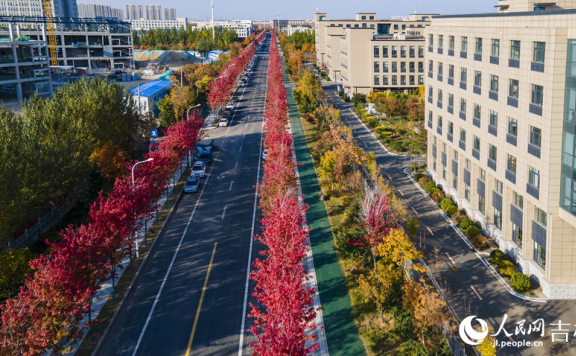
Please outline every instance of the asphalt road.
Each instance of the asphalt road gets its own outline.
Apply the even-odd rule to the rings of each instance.
[[[354,114],[352,105],[343,101],[337,94],[336,83],[322,81],[328,101],[336,108],[340,110],[342,122],[353,130],[354,138],[362,148],[369,152],[374,152],[384,177],[390,179],[390,183],[396,188],[397,194],[406,204],[409,211],[417,216],[420,222],[420,232],[426,232],[421,248],[429,252],[435,247],[439,248],[439,258],[434,260],[428,258],[427,262],[460,320],[473,314],[485,320],[498,331],[505,314],[508,316],[504,328],[513,335],[508,339],[502,331],[498,337],[499,341],[543,341],[543,346],[498,348],[498,355],[576,355],[576,301],[566,301],[558,300],[539,303],[520,299],[509,293],[496,276],[489,271],[443,218],[433,202],[424,197],[402,171],[411,165],[411,156],[395,155],[388,153],[378,141]],[[546,326],[544,338],[533,332],[530,336],[514,335],[516,324],[525,319],[525,329],[538,318],[543,318]],[[569,329],[569,343],[562,341],[552,342],[553,329],[559,328],[550,324],[560,321],[565,324],[564,329]],[[432,232],[432,236],[428,231],[428,227]]]
[[[255,188],[259,169],[264,103],[268,62],[268,56],[260,54],[247,87],[239,89],[236,96],[241,98],[230,126],[209,130],[209,137],[214,138],[218,150],[214,152],[214,162],[196,194],[184,195],[179,202],[155,248],[117,316],[97,355],[225,355],[238,354],[247,268],[254,214]],[[246,321],[244,351],[248,349],[250,321]],[[250,294],[254,287],[251,282],[249,289]],[[256,233],[260,226],[256,220]],[[258,256],[254,250],[252,259]]]

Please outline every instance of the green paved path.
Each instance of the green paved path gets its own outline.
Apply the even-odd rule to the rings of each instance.
[[[309,209],[306,213],[308,223],[310,227],[310,237],[319,291],[328,346],[330,355],[365,355],[364,346],[359,336],[358,329],[354,322],[350,299],[338,258],[334,248],[332,231],[324,204],[320,199],[320,188],[307,143],[299,113],[291,90],[286,72],[284,72],[284,82],[287,87],[288,101],[290,105],[289,113],[294,140],[295,152],[299,167],[300,181],[305,203],[309,205]]]

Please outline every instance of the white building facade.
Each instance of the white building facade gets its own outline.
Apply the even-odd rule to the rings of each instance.
[[[130,20],[131,24],[132,30],[141,31],[146,31],[152,29],[159,29],[174,28],[179,29],[182,27],[187,30],[188,22],[188,18],[178,18],[174,20],[148,20],[144,19]]]

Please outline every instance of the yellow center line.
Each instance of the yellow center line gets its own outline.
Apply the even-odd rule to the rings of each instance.
[[[199,317],[200,312],[208,281],[211,270],[216,249],[217,245],[217,242],[215,242],[208,268],[203,287],[194,321],[192,330],[185,355],[185,356],[189,356],[192,344]]]
[[[231,191],[232,190],[233,182],[232,180],[230,184],[229,191]]]
[[[224,219],[227,207],[226,205],[223,210],[223,211],[221,219],[223,220]]]

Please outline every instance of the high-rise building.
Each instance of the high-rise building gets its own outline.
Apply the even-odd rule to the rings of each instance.
[[[249,36],[252,32],[253,28],[251,20],[230,20],[226,21],[214,21],[214,28],[230,29],[234,30],[239,38],[245,38]],[[211,29],[212,25],[211,21],[194,21],[190,23],[191,27],[200,29],[204,28]]]
[[[0,15],[11,16],[36,16],[40,17],[44,16],[43,5],[43,0],[0,0]],[[52,0],[53,17],[78,17],[78,11],[76,3],[76,0]]]
[[[167,20],[175,20],[176,18],[176,9],[174,8],[165,8],[164,11],[164,19]]]
[[[404,90],[416,88],[424,84],[424,28],[430,24],[431,15],[411,15],[406,17],[384,20],[378,19],[375,13],[358,13],[354,19],[328,20],[325,13],[315,13],[315,41],[317,56],[317,65],[326,68],[327,73],[331,78],[342,86],[342,90],[350,96],[357,93],[367,94],[371,91],[398,90]]]
[[[161,5],[145,5],[146,19],[149,20],[160,20],[162,19],[161,12]]]
[[[107,18],[121,20],[123,19],[123,13],[122,9],[112,8],[108,5],[89,3],[78,3],[78,17],[83,18]]]
[[[428,133],[428,172],[450,197],[476,221],[481,224],[484,234],[493,237],[498,246],[515,260],[521,271],[538,283],[547,297],[555,299],[576,299],[576,293],[576,139],[576,1],[569,0],[544,3],[533,0],[502,0],[498,3],[499,13],[437,16],[426,29],[426,121]]]
[[[134,4],[127,4],[126,7],[126,19],[129,20],[137,20],[143,18],[144,18],[143,11],[143,7],[142,5]]]
[[[130,20],[132,30],[140,31],[142,30],[146,31],[152,29],[161,29],[174,28],[179,30],[180,28],[187,29],[188,25],[188,18],[178,18],[173,20],[145,20],[147,19]]]

